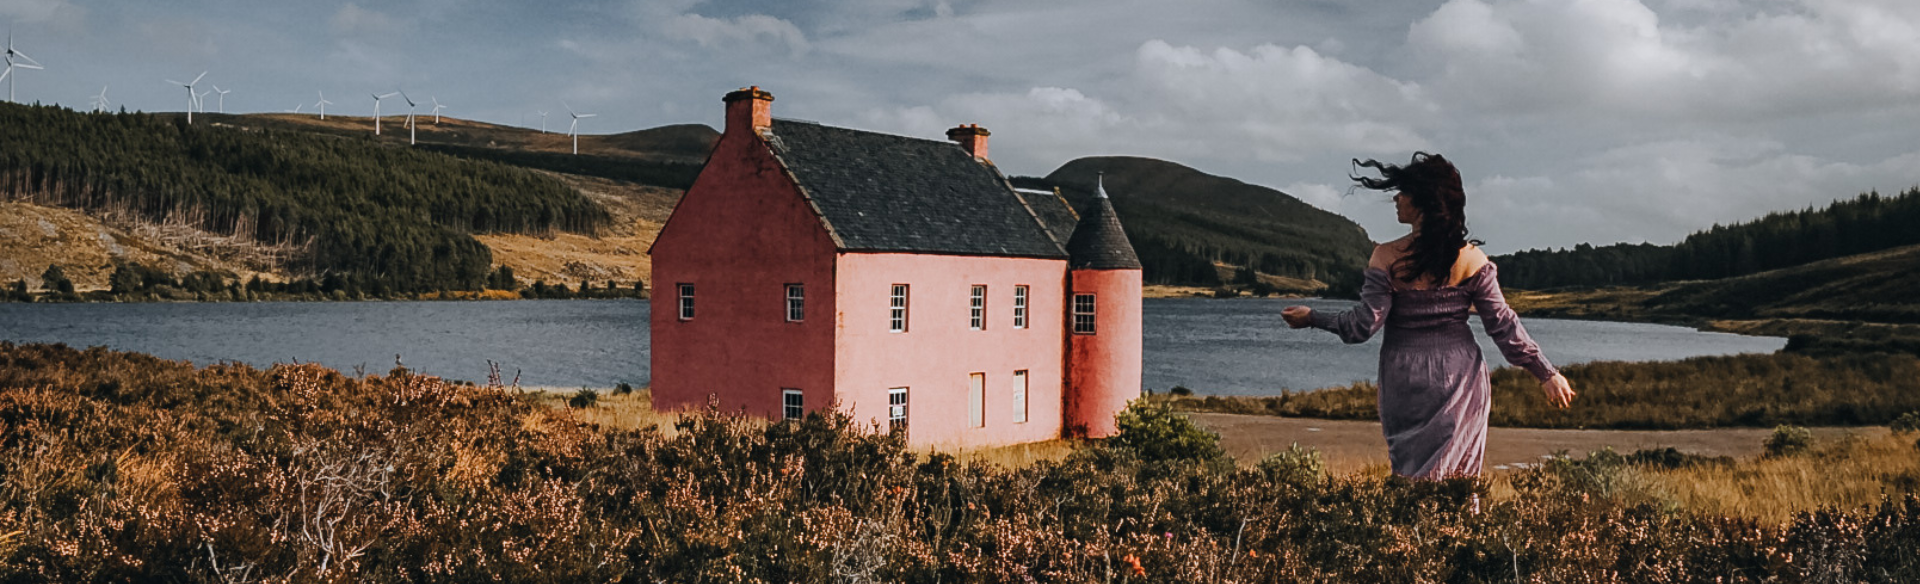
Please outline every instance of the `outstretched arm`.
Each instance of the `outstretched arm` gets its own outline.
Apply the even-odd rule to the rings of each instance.
[[[1336,333],[1345,343],[1354,344],[1365,342],[1381,328],[1391,308],[1392,297],[1385,272],[1375,269],[1368,269],[1365,273],[1365,280],[1361,292],[1361,302],[1350,310],[1334,313],[1310,310],[1296,326],[1309,326]]]

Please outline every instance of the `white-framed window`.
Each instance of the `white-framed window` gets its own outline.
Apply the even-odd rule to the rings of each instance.
[[[801,322],[804,318],[804,286],[800,284],[786,284],[786,298],[787,314],[786,318],[788,322]]]
[[[798,420],[803,418],[805,414],[804,399],[803,391],[797,389],[782,389],[783,419],[788,420]]]
[[[903,432],[907,430],[908,424],[908,388],[902,387],[888,389],[888,432]]]
[[[973,285],[971,289],[970,302],[970,329],[975,330],[985,330],[985,324],[987,285]]]
[[[1095,296],[1091,294],[1075,294],[1073,304],[1073,333],[1078,334],[1095,334]]]
[[[969,427],[979,428],[985,426],[985,373],[976,372],[969,375],[969,384],[967,401],[969,420]]]
[[[694,284],[688,283],[677,284],[678,292],[679,317],[682,320],[690,320],[694,318],[695,312],[695,305],[694,301],[695,289]]]
[[[1017,285],[1014,289],[1013,322],[1013,327],[1019,329],[1027,327],[1029,286],[1023,285]]]
[[[1024,370],[1014,371],[1012,391],[1013,423],[1024,423],[1028,421],[1028,371]]]
[[[893,284],[891,289],[889,321],[889,332],[906,332],[907,328],[908,314],[909,286],[905,284]]]

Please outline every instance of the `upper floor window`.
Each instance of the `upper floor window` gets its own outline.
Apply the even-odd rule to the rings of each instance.
[[[888,432],[904,432],[907,428],[908,404],[908,388],[889,388],[888,401]]]
[[[890,301],[889,332],[905,332],[907,328],[909,288],[907,284],[893,284],[891,292]]]
[[[787,284],[786,288],[787,322],[801,322],[804,318],[804,286],[800,284]]]
[[[1013,323],[1013,328],[1026,328],[1028,315],[1028,286],[1024,285],[1017,285],[1014,290]]]
[[[985,322],[987,286],[983,285],[975,285],[971,287],[970,310],[970,328],[974,330],[984,330]]]
[[[695,288],[693,284],[687,283],[678,284],[678,295],[679,317],[682,320],[689,320],[694,318],[695,312],[694,296],[695,292]]]
[[[1075,294],[1073,304],[1073,333],[1078,334],[1095,334],[1095,296],[1091,294]]]
[[[804,399],[802,391],[797,389],[784,389],[782,393],[783,401],[783,420],[799,420],[805,416]]]

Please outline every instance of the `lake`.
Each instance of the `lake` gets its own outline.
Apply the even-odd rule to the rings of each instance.
[[[489,360],[498,363],[507,383],[518,373],[523,387],[610,387],[622,381],[643,388],[648,382],[649,340],[646,300],[581,300],[575,301],[173,303],[111,304],[0,304],[0,341],[59,342],[78,347],[100,346],[207,364],[229,360],[263,366],[278,362],[315,362],[347,372],[385,373],[394,366],[396,355],[409,369],[446,378],[485,382]],[[1144,386],[1159,392],[1180,384],[1200,394],[1269,395],[1284,390],[1314,389],[1374,378],[1379,339],[1351,347],[1322,331],[1288,329],[1279,315],[1285,305],[1306,304],[1324,311],[1351,307],[1348,301],[1281,299],[1147,299],[1144,305]],[[1524,323],[1551,361],[1562,365],[1598,360],[1671,360],[1695,356],[1772,352],[1784,347],[1785,339],[1702,332],[1674,326],[1527,318]],[[1482,331],[1483,350],[1493,365],[1505,364]]]

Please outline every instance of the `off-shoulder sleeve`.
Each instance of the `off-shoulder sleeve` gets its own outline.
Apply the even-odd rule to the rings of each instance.
[[[1392,296],[1386,272],[1376,268],[1369,268],[1365,271],[1360,303],[1352,309],[1332,314],[1316,310],[1311,312],[1312,327],[1336,333],[1346,344],[1356,344],[1365,342],[1382,327],[1391,308]]]
[[[1491,262],[1462,284],[1468,291],[1485,329],[1509,364],[1524,368],[1540,381],[1546,381],[1556,374],[1557,370],[1542,354],[1537,344],[1531,338],[1515,313],[1506,302],[1497,279],[1497,268]]]

